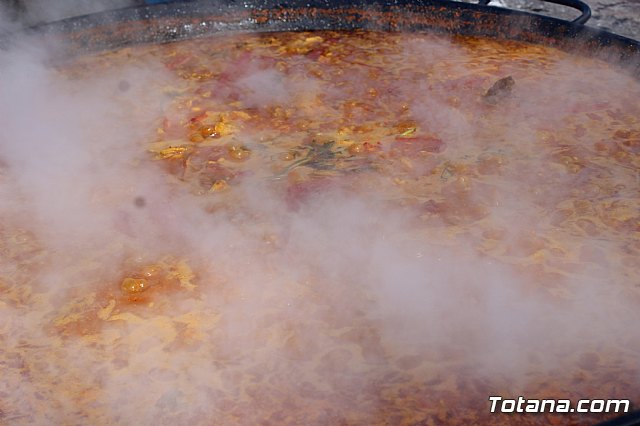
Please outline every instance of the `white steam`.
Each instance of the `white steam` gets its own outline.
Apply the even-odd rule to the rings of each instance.
[[[462,201],[471,203],[488,198],[486,221],[505,232],[493,258],[480,252],[478,234],[446,232],[447,224],[416,232],[414,211],[391,207],[376,190],[355,195],[336,188],[312,196],[298,209],[290,209],[277,190],[250,176],[237,188],[234,208],[211,211],[206,198],[193,195],[165,174],[144,149],[172,100],[155,89],[167,85],[180,87],[182,81],[157,65],[123,66],[82,79],[69,78],[47,65],[47,54],[34,46],[0,53],[0,231],[3,245],[0,263],[0,365],[9,372],[0,379],[0,421],[18,424],[259,424],[379,424],[413,418],[399,407],[408,406],[416,423],[441,410],[429,395],[450,395],[472,382],[475,387],[460,403],[469,407],[486,407],[473,398],[535,389],[539,382],[558,380],[562,398],[580,368],[601,364],[611,367],[622,354],[639,354],[640,338],[633,330],[639,319],[637,286],[613,267],[622,248],[589,236],[564,241],[557,249],[565,254],[577,249],[612,250],[612,259],[586,262],[567,254],[555,274],[497,260],[526,253],[537,232],[548,225],[539,194],[529,188],[551,184],[543,176],[533,175],[495,193],[481,187]],[[480,132],[495,132],[496,140],[535,145],[540,139],[526,133],[540,122],[522,120],[541,116],[552,127],[562,121],[558,114],[572,104],[561,96],[542,108],[525,100],[551,98],[551,93],[536,93],[537,83],[516,78],[521,102],[495,120],[497,129],[484,127],[447,98],[414,96],[412,107],[419,125],[447,137],[451,157],[462,155]],[[193,289],[130,312],[107,313],[109,298],[97,302],[104,287],[119,290],[123,264],[152,263],[166,256],[184,259],[195,272]],[[305,89],[316,96],[317,84],[291,86],[281,72],[269,68],[248,75],[239,82],[248,106],[285,104]],[[59,337],[51,325],[83,297],[107,318],[95,338]],[[432,50],[411,44],[407,49],[433,55],[433,61],[463,60],[466,54],[444,43]],[[419,81],[398,90],[401,95],[429,93],[429,88]],[[579,96],[579,88],[568,83],[563,92]],[[21,239],[37,248],[21,252]],[[463,66],[448,69],[453,73],[465,73]],[[351,90],[365,89],[352,82]]]

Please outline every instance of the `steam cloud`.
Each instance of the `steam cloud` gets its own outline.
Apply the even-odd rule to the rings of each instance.
[[[613,398],[638,396],[638,368],[622,359],[622,354],[639,360],[640,336],[632,331],[640,319],[637,286],[616,267],[622,247],[589,235],[565,241],[558,251],[574,253],[572,274],[537,275],[524,265],[511,265],[479,253],[477,235],[447,235],[445,222],[429,233],[415,234],[414,213],[389,206],[376,191],[352,194],[338,188],[312,196],[298,209],[291,209],[267,183],[248,177],[239,188],[236,208],[211,211],[206,199],[190,194],[149,159],[144,147],[172,99],[155,88],[183,83],[158,65],[118,66],[83,79],[68,78],[49,65],[49,55],[36,45],[23,43],[0,54],[0,199],[0,369],[0,420],[12,424],[179,424],[217,422],[296,424],[376,424],[410,417],[394,404],[401,399],[422,418],[442,410],[429,396],[468,392],[457,399],[461,407],[486,411],[486,396],[497,394],[564,398],[569,391],[588,393],[590,380],[597,384],[619,362],[628,367],[630,385],[621,385],[625,395],[606,389]],[[62,338],[51,327],[73,302],[86,297],[88,307],[106,286],[119,289],[123,265],[152,263],[168,255],[191,260],[198,289],[162,301],[152,308],[122,313],[124,321],[104,321],[96,339]],[[529,177],[513,176],[514,185],[495,194],[478,187],[472,197],[495,197],[488,217],[517,254],[550,219],[545,212],[571,193],[572,176],[547,200],[532,188],[550,189],[546,178],[533,172]],[[526,100],[494,120],[497,140],[514,140],[533,146],[538,142],[532,131],[544,121],[553,129],[585,93],[574,73],[567,85],[540,92],[538,81],[518,80],[518,96]],[[430,90],[418,82],[400,89],[410,98],[419,124],[455,141],[473,142],[486,128],[438,97],[409,97]],[[288,102],[290,82],[275,70],[260,70],[242,79],[249,106]],[[448,55],[461,60],[466,53],[444,42],[439,48],[407,45],[405,50],[439,60]],[[154,322],[155,308],[172,312],[164,323]],[[557,395],[535,395],[556,379]],[[300,92],[315,93],[316,85],[293,84]],[[531,163],[531,170],[546,170],[544,157]],[[587,254],[608,251],[613,255],[586,261]],[[468,148],[451,144],[447,155],[454,156]],[[408,382],[405,395],[393,385]],[[568,65],[558,63],[556,73],[566,72]]]

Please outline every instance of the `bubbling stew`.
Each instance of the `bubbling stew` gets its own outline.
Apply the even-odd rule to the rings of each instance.
[[[70,82],[90,81],[123,69],[160,70],[161,78],[149,72],[144,85],[166,102],[151,126],[135,117],[148,101],[143,92],[135,103],[126,97],[138,84],[123,77],[112,88],[110,100],[133,112],[122,128],[138,128],[143,137],[130,141],[129,150],[140,154],[130,166],[148,169],[174,192],[163,206],[154,204],[152,194],[132,194],[133,212],[148,215],[157,242],[167,238],[167,248],[141,252],[126,247],[118,235],[135,240],[136,228],[125,213],[113,223],[114,242],[104,241],[102,253],[69,267],[64,279],[74,283],[66,290],[44,286],[52,259],[38,231],[16,219],[1,219],[0,305],[27,319],[0,325],[0,363],[4,385],[0,390],[0,421],[109,424],[134,421],[179,424],[313,424],[378,425],[587,423],[610,416],[571,413],[489,414],[489,395],[545,399],[622,398],[640,401],[640,343],[632,325],[640,308],[640,82],[606,62],[522,42],[416,33],[314,31],[282,33],[226,34],[164,44],[135,46],[85,56],[55,65],[55,73]],[[180,216],[180,203],[198,209],[198,220]],[[92,194],[107,206],[108,194]],[[194,248],[199,238],[212,246]]]

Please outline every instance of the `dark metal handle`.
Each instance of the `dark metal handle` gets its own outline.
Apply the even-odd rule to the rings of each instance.
[[[575,24],[582,25],[586,23],[590,19],[591,15],[591,9],[587,4],[580,0],[542,0],[546,2],[567,6],[578,10],[582,13],[580,16],[572,21],[571,22]],[[488,5],[491,0],[480,0],[479,3],[481,5]]]

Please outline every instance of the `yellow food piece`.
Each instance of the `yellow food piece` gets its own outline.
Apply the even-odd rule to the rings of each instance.
[[[185,146],[172,146],[162,149],[157,152],[157,157],[160,159],[180,158],[184,156],[184,155],[189,149]]]
[[[206,137],[199,133],[195,133],[190,137],[190,141],[195,142],[200,142],[204,141],[205,138]]]
[[[364,148],[363,144],[359,143],[354,143],[349,146],[348,150],[350,154],[355,155],[364,152]]]
[[[121,284],[121,291],[126,294],[135,294],[140,293],[146,291],[150,287],[149,283],[146,279],[138,278],[125,278]]]
[[[225,180],[220,179],[214,182],[210,189],[210,192],[219,192],[227,190],[229,185],[228,184]]]
[[[229,156],[232,160],[239,161],[243,161],[249,158],[251,154],[251,151],[245,147],[232,145],[228,148],[228,152]]]

